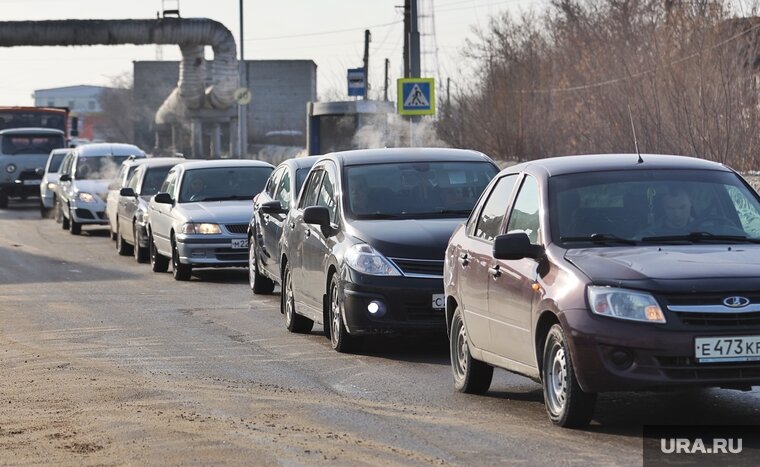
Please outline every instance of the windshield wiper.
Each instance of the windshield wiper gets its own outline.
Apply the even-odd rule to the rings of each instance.
[[[222,197],[213,197],[203,198],[194,202],[198,202],[221,201],[234,200],[247,200],[252,199],[252,196],[248,197],[249,196],[226,196]]]
[[[356,214],[356,218],[360,220],[381,219],[401,219],[409,217],[405,214],[375,213],[369,213],[367,214]]]
[[[560,242],[592,242],[596,244],[600,244],[619,243],[629,245],[637,245],[637,241],[625,238],[619,237],[613,234],[605,233],[595,233],[588,236],[578,236],[560,237]]]
[[[760,239],[754,239],[739,235],[725,235],[713,234],[709,232],[698,231],[683,235],[674,235],[652,236],[642,238],[642,242],[651,242],[686,241],[696,243],[705,241],[712,242],[712,241],[719,242],[727,241],[736,242],[741,242],[760,243]]]

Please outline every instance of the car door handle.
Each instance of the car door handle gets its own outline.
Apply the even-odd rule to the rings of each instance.
[[[496,266],[488,268],[488,270],[489,274],[490,274],[496,278],[496,277],[500,277],[501,275],[500,267],[497,265]]]
[[[462,266],[467,266],[469,263],[469,258],[467,254],[466,253],[464,254],[459,256],[458,260]]]
[[[305,232],[305,236],[308,237],[312,236],[311,235],[311,230],[309,229],[308,228]]]
[[[270,217],[268,214],[264,214],[263,217],[264,222],[266,225],[269,221]]]
[[[295,228],[295,222],[290,222],[290,226],[291,228]]]

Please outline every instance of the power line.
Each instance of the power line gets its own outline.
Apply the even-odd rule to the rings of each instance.
[[[367,29],[386,27],[402,23],[401,19],[392,22],[363,27],[342,29],[338,30],[323,31],[310,33],[294,34],[276,36],[258,37],[245,39],[245,42],[273,40],[285,39],[316,36],[359,31],[363,31]]]

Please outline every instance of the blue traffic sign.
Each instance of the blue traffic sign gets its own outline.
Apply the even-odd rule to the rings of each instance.
[[[431,115],[435,114],[435,87],[433,78],[408,78],[398,80],[398,112],[402,115]]]
[[[364,70],[363,68],[357,68],[353,69],[347,69],[348,96],[364,96],[366,92],[366,82]]]

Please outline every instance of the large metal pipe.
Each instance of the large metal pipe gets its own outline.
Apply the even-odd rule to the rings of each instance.
[[[138,45],[153,44],[175,44],[180,46],[183,56],[180,66],[180,77],[177,87],[164,102],[156,114],[156,123],[166,123],[182,119],[186,109],[199,109],[205,107],[216,109],[227,109],[234,103],[234,92],[238,85],[238,78],[235,40],[230,31],[221,23],[205,18],[186,19],[182,18],[164,18],[153,20],[68,20],[0,22],[0,47],[23,46],[73,46],[134,44]],[[207,44],[213,48],[214,56],[211,86],[204,90],[206,75],[203,49]]]

